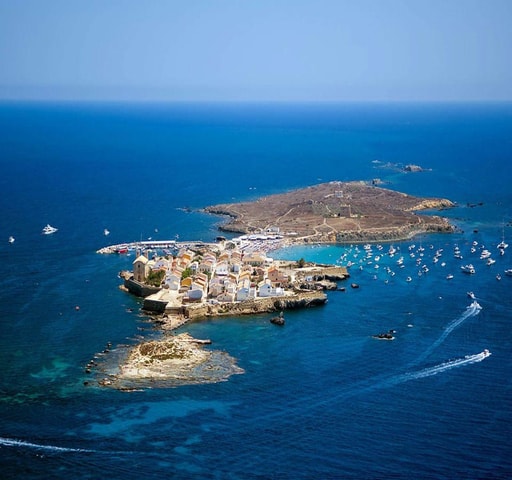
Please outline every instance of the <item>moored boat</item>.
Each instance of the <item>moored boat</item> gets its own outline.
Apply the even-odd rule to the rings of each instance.
[[[476,271],[473,265],[472,264],[469,264],[461,266],[461,271],[464,273],[470,274],[474,274]]]

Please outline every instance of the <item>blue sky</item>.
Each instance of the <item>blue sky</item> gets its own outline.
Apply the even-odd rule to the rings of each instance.
[[[0,0],[0,99],[87,100],[337,101],[417,101],[512,100],[512,0],[143,0]]]

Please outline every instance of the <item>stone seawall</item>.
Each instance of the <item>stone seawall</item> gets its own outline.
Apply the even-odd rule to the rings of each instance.
[[[160,291],[162,287],[156,287],[141,283],[137,281],[132,278],[124,278],[124,287],[131,293],[139,297],[143,297],[144,298],[148,296],[156,293]]]
[[[218,316],[231,316],[248,315],[262,313],[270,313],[284,310],[306,308],[322,305],[327,302],[327,295],[323,292],[298,292],[294,294],[281,297],[267,297],[233,303],[189,305],[185,307],[185,316],[191,319],[195,319]]]

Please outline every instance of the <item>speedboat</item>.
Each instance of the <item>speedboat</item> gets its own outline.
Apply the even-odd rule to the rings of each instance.
[[[468,297],[472,298],[471,299],[475,300],[475,296],[473,292],[472,291],[468,291],[470,292],[467,292]]]
[[[49,224],[48,224],[43,228],[42,233],[46,235],[52,234],[56,232],[57,232],[58,229],[57,228],[52,226]]]
[[[488,349],[484,349],[482,353],[484,357],[485,358],[489,357],[491,354],[491,353]]]
[[[482,308],[480,304],[475,300],[473,300],[473,302],[466,308],[470,309],[472,308],[476,310],[482,310]]]

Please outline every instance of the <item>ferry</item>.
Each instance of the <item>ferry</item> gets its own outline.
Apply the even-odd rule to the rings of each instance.
[[[58,229],[57,228],[52,226],[49,224],[48,224],[43,228],[42,233],[46,235],[52,234],[56,232],[57,232]]]

